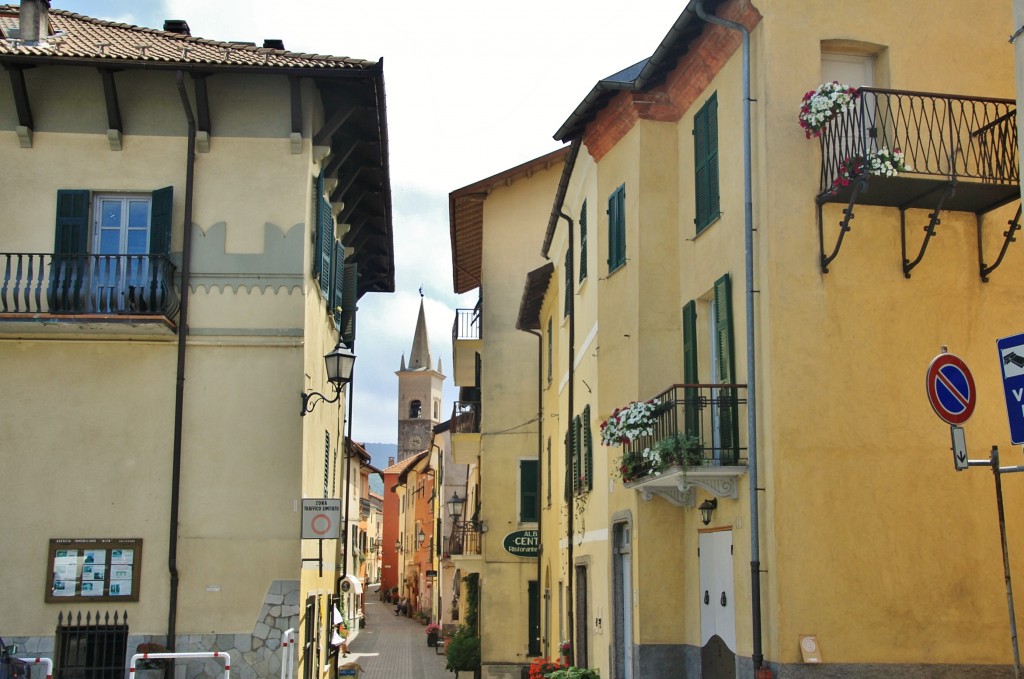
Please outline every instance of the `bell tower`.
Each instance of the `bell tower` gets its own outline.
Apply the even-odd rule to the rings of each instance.
[[[396,373],[399,380],[398,413],[398,462],[429,448],[433,427],[442,421],[442,400],[444,376],[441,371],[441,363],[439,358],[435,371],[432,365],[424,308],[423,292],[420,288],[421,300],[408,366],[403,354],[400,368]]]

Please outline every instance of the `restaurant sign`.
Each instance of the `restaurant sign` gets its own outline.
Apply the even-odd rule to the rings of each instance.
[[[520,530],[512,532],[505,536],[503,543],[504,549],[512,555],[523,557],[537,557],[539,553],[539,532],[536,530]]]

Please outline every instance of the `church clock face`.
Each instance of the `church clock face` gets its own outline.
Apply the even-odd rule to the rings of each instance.
[[[418,447],[423,443],[422,438],[418,435],[412,435],[409,439],[409,443],[411,447]]]

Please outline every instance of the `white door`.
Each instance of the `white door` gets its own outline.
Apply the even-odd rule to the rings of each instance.
[[[732,530],[704,532],[699,534],[700,576],[701,643],[703,647],[712,637],[717,635],[731,651],[736,652],[735,609],[733,575]]]

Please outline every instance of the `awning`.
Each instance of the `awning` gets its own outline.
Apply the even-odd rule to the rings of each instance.
[[[353,593],[357,595],[361,595],[363,591],[362,583],[360,581],[357,577],[351,574],[346,574],[341,580],[340,587],[342,592]]]

